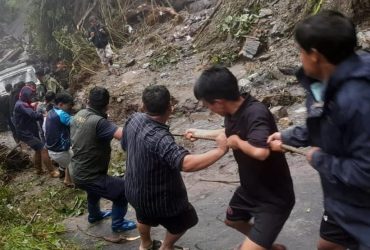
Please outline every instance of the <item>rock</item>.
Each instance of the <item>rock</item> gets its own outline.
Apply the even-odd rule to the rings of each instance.
[[[150,65],[150,63],[144,63],[142,66],[143,69],[147,69]]]
[[[276,121],[277,120],[278,120],[284,117],[287,117],[288,115],[287,108],[283,106],[275,106],[270,109],[270,111],[273,115]]]
[[[149,50],[146,54],[145,56],[147,57],[151,57],[154,53],[154,50]]]
[[[257,72],[247,77],[247,79],[253,83],[252,85],[256,86],[267,83],[268,82],[276,78],[274,76],[271,72],[265,72],[261,73]]]
[[[284,34],[287,29],[287,25],[283,22],[279,20],[276,20],[278,21],[272,23],[273,27],[270,32],[270,36],[273,37],[280,37],[284,36]]]
[[[121,97],[118,97],[116,101],[119,103],[121,103],[123,101]]]
[[[250,59],[254,58],[257,54],[261,45],[261,43],[258,38],[249,36],[247,36],[243,47],[239,53],[239,55],[243,55],[245,57]]]
[[[259,18],[262,18],[270,16],[274,13],[273,12],[271,9],[266,8],[262,8],[261,10],[260,8],[259,14]]]
[[[298,66],[281,66],[283,67],[278,67],[279,71],[285,75],[295,75],[297,71],[298,71],[300,67]]]
[[[302,106],[304,107],[301,107],[295,110],[294,112],[300,114],[298,113],[303,113],[307,112],[307,111],[306,107]]]
[[[289,117],[284,117],[280,119],[279,118],[278,124],[280,128],[284,129],[289,127],[293,125],[293,123],[290,119]]]
[[[358,43],[361,47],[363,49],[370,49],[370,30],[364,30],[366,31],[358,32],[357,35],[358,39]]]
[[[165,72],[161,73],[160,76],[161,78],[165,78],[169,76],[169,73]]]
[[[289,93],[289,92],[283,92],[285,93],[277,94],[273,94],[264,96],[261,101],[263,103],[267,106],[269,107],[272,106],[289,106],[295,103],[296,102],[302,101],[302,97],[300,96],[294,96]]]
[[[240,79],[238,82],[240,93],[249,93],[251,91],[252,87],[252,82],[250,80],[246,79]]]
[[[130,67],[136,64],[136,60],[134,59],[132,59],[127,62],[129,63],[126,63],[125,67]]]
[[[263,55],[258,58],[260,62],[261,61],[262,63],[262,61],[266,61],[271,58],[271,55],[269,54],[265,54],[267,55]]]

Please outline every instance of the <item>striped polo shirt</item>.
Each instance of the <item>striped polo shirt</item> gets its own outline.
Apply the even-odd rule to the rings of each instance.
[[[189,203],[185,186],[181,175],[182,163],[184,158],[189,152],[181,146],[177,145],[173,137],[169,131],[169,127],[150,118],[147,114],[141,113],[134,113],[126,122],[123,135],[121,142],[122,147],[127,153],[127,157],[125,179],[125,192],[128,202],[135,208],[136,212],[144,216],[151,218],[169,217],[177,215],[187,209]]]

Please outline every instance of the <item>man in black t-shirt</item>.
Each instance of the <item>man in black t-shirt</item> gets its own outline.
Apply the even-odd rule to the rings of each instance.
[[[238,165],[241,186],[237,188],[230,202],[225,222],[228,226],[233,227],[248,237],[239,248],[243,250],[256,250],[269,249],[278,250],[285,249],[284,245],[273,244],[294,206],[295,200],[291,175],[285,157],[282,153],[270,152],[267,142],[268,136],[277,129],[273,116],[264,105],[248,94],[240,95],[236,77],[226,68],[216,66],[204,71],[195,84],[194,91],[195,97],[213,112],[225,117],[225,130],[229,147],[233,149],[233,153]],[[200,132],[195,129],[189,129],[187,136],[190,139]],[[203,131],[202,136],[208,136],[216,135],[221,130],[206,133]],[[255,223],[250,223],[253,217]]]

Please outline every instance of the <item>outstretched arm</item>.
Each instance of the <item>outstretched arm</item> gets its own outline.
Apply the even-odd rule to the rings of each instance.
[[[227,153],[228,149],[227,145],[226,144],[226,137],[224,133],[220,133],[216,138],[217,148],[216,148],[205,153],[201,154],[186,155],[184,158],[182,166],[182,170],[185,172],[193,172],[201,170],[205,168],[206,168],[214,163]]]

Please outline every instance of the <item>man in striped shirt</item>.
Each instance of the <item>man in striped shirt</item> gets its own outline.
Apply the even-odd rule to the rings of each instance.
[[[142,97],[145,113],[136,113],[131,116],[126,123],[121,142],[122,147],[127,153],[127,159],[125,181],[126,197],[130,204],[135,208],[141,240],[140,250],[157,248],[158,242],[152,240],[150,234],[151,227],[161,225],[167,229],[165,238],[160,249],[165,250],[174,249],[175,242],[189,229],[197,224],[198,220],[196,212],[188,200],[186,189],[180,171],[192,172],[207,168],[223,156],[228,150],[225,135],[221,134],[216,140],[217,147],[203,154],[191,155],[186,149],[177,145],[166,124],[172,110],[170,102],[170,94],[165,86],[156,85],[145,88]]]

